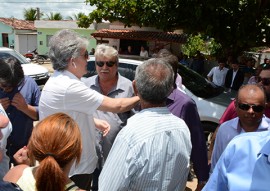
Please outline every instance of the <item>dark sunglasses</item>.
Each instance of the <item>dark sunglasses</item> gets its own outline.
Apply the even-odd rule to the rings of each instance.
[[[97,66],[98,65],[99,67],[103,67],[105,63],[108,67],[111,67],[115,64],[117,63],[112,61],[107,62],[101,61],[97,61],[95,62]]]
[[[259,75],[257,78],[257,83],[262,82],[263,85],[266,86],[270,85],[270,78],[261,78]]]
[[[256,112],[262,112],[264,110],[264,106],[260,105],[252,105],[248,104],[238,103],[238,106],[241,110],[248,111],[251,107],[253,111]]]

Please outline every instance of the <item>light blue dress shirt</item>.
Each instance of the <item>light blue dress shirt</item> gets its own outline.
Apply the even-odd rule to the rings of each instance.
[[[217,133],[213,151],[211,159],[211,172],[212,172],[218,160],[228,144],[234,137],[240,134],[245,133],[247,133],[241,127],[239,123],[239,118],[237,117],[235,118],[223,123],[219,128]],[[264,116],[263,117],[259,126],[257,130],[257,132],[260,131],[265,131],[269,130],[270,126],[270,120],[268,117]]]
[[[265,131],[263,132],[254,132],[242,134],[234,138],[228,145],[221,156],[207,184],[203,189],[203,191],[228,191],[226,190],[235,191],[269,191],[270,189],[270,131]]]
[[[156,191],[161,190],[176,191],[180,191],[185,189],[187,177],[189,170],[189,163],[191,148],[191,143],[189,130],[184,121],[170,113],[166,107],[159,108],[151,108],[143,110],[128,119],[127,125],[118,134],[99,178],[99,191],[116,191],[133,190]]]

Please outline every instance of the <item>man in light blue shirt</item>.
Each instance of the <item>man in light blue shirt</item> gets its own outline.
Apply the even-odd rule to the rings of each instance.
[[[180,191],[185,189],[187,177],[189,170],[189,163],[191,148],[191,143],[189,129],[183,120],[171,114],[166,106],[166,101],[167,97],[173,89],[174,77],[172,69],[163,59],[151,59],[138,66],[136,70],[135,81],[133,81],[134,92],[140,97],[141,111],[128,119],[127,125],[118,134],[101,173],[99,180],[99,190],[104,191],[113,190],[111,191],[134,190],[148,190],[155,191],[159,190]]]
[[[228,191],[226,190],[235,191],[268,191],[270,187],[270,134],[269,130],[264,132],[258,132],[248,133],[242,134],[234,138],[228,145],[224,151],[217,164],[207,184],[203,189],[203,191]]]
[[[212,172],[216,164],[222,153],[230,141],[236,136],[240,134],[248,132],[263,131],[269,130],[270,126],[270,119],[264,116],[264,112],[266,105],[266,97],[263,89],[259,86],[255,84],[250,84],[241,87],[237,95],[235,103],[236,110],[238,117],[228,121],[222,124],[219,128],[217,133],[213,151],[211,161],[211,172]]]

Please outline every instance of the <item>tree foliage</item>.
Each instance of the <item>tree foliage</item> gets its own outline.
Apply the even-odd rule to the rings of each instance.
[[[79,26],[88,28],[91,23],[95,22],[99,23],[105,20],[112,22],[119,21],[123,23],[127,26],[137,25],[141,26],[153,26],[168,31],[172,31],[175,29],[183,29],[185,33],[197,35],[199,33],[215,38],[217,42],[221,43],[224,48],[232,50],[236,52],[256,46],[262,46],[269,45],[270,41],[270,1],[266,0],[180,0],[112,0],[85,0],[92,6],[96,6],[96,9],[86,17],[79,19]]]
[[[28,8],[30,9],[24,9],[23,13],[25,21],[26,20],[32,21],[37,20],[37,15],[38,17],[37,13],[37,9],[33,8]],[[42,15],[42,13],[39,14]]]
[[[68,16],[67,19],[70,20],[78,20],[82,17],[86,16],[84,13],[80,12],[77,14],[74,13],[72,16]]]
[[[50,20],[63,20],[63,15],[62,17],[61,13],[56,13],[50,12],[50,14],[45,14],[47,15],[47,19]]]

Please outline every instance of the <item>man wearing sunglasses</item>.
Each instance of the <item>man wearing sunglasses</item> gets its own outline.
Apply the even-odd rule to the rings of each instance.
[[[218,160],[229,142],[236,136],[243,133],[247,132],[264,131],[269,130],[270,126],[270,119],[264,115],[266,104],[266,97],[264,91],[261,86],[255,84],[250,84],[241,87],[238,92],[236,97],[235,104],[236,112],[238,117],[235,118],[223,123],[219,128],[217,132],[214,148],[212,155],[211,162],[211,171],[213,170]]]
[[[96,47],[95,58],[96,62],[95,63],[96,67],[97,75],[91,77],[84,80],[85,84],[92,89],[102,94],[112,98],[125,98],[134,96],[134,90],[133,92],[132,82],[128,79],[122,76],[118,72],[118,53],[116,49],[109,45],[101,44]],[[133,111],[129,111],[121,113],[116,113],[100,111],[97,110],[94,114],[94,117],[105,120],[109,123],[111,127],[109,132],[106,136],[102,136],[102,132],[96,129],[96,149],[98,154],[99,160],[97,167],[93,174],[93,178],[92,191],[98,190],[98,179],[100,172],[112,146],[115,139],[118,133],[127,123],[127,119],[135,113]]]

